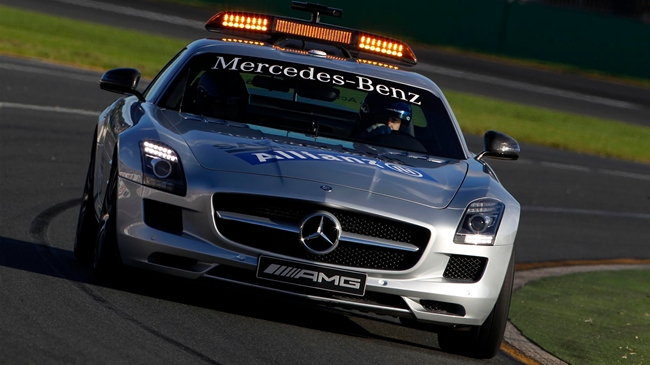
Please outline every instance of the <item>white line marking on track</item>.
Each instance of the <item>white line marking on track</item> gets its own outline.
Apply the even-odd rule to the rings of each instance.
[[[650,181],[650,175],[648,174],[630,172],[613,170],[592,168],[584,166],[567,164],[547,161],[539,161],[519,159],[515,163],[527,164],[529,165],[534,164],[538,164],[541,166],[564,170],[583,172],[588,172],[620,177],[631,179]]]
[[[419,64],[417,68],[430,72],[458,78],[475,81],[527,91],[543,94],[588,102],[598,104],[627,109],[638,109],[639,107],[631,103],[579,93],[553,88],[540,86],[532,84],[510,80],[468,72],[451,69],[443,67],[426,64]]]
[[[650,175],[646,175],[637,173],[633,173],[613,170],[602,169],[598,171],[603,174],[615,176],[645,180],[650,181]]]
[[[143,18],[156,21],[160,21],[172,24],[191,27],[198,29],[204,29],[205,25],[205,22],[191,20],[180,17],[172,16],[161,13],[148,11],[122,6],[114,5],[96,1],[88,0],[55,0],[63,3],[85,7],[131,16]]]
[[[78,73],[53,70],[54,69],[43,67],[39,67],[25,66],[7,63],[0,63],[0,69],[4,69],[6,70],[24,72],[47,75],[50,76],[62,77],[68,79],[73,79],[81,81],[95,82],[99,83],[100,77],[96,76],[89,76],[81,75]]]
[[[589,168],[584,166],[565,164],[561,163],[549,162],[545,162],[543,161],[539,163],[544,166],[556,168],[566,170],[578,171],[585,172],[589,172],[593,170]]]
[[[76,114],[88,116],[98,116],[101,114],[100,112],[78,109],[67,108],[55,106],[42,106],[25,104],[6,102],[0,102],[0,109],[5,108],[12,108],[28,110],[49,112],[66,113]]]
[[[576,209],[553,207],[527,206],[522,206],[522,211],[538,212],[549,213],[564,213],[573,214],[592,215],[610,217],[626,218],[643,219],[650,219],[650,214],[633,213],[623,212],[617,212],[596,210],[582,209]]]

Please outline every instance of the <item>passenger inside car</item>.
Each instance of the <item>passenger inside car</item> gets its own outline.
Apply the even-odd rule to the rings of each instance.
[[[196,90],[190,108],[192,113],[203,115],[210,117],[231,120],[238,120],[243,119],[250,96],[243,78],[238,72],[219,70],[207,70],[196,82]]]

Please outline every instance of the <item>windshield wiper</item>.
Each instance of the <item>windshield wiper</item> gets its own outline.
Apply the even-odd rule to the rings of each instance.
[[[418,159],[441,164],[449,162],[448,160],[426,154],[415,152],[403,151],[389,151],[386,153],[379,155],[379,158],[385,158],[389,155],[402,156],[410,158]],[[394,160],[394,158],[390,157],[389,158]]]

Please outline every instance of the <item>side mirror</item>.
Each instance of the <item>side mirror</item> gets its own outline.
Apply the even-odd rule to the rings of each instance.
[[[136,69],[128,68],[111,69],[104,73],[100,81],[100,89],[122,94],[128,94],[135,95],[141,101],[145,101],[144,96],[138,91],[136,89],[140,80],[141,76],[140,72]]]
[[[519,143],[511,137],[505,134],[492,130],[485,133],[484,138],[484,151],[477,155],[475,159],[480,160],[486,156],[498,159],[517,160],[519,156],[520,150]]]

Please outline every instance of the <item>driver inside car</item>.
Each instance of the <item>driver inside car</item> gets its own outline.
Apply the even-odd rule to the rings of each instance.
[[[361,138],[365,139],[377,136],[390,134],[397,131],[404,133],[408,133],[409,127],[412,117],[412,110],[410,104],[406,102],[377,94],[368,94],[362,103],[360,109],[360,117],[362,124]]]

